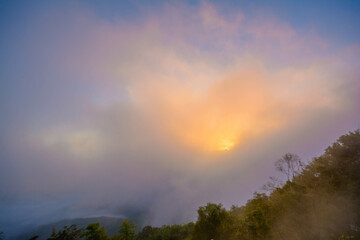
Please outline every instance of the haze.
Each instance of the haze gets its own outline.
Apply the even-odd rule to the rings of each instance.
[[[269,176],[275,175],[274,162],[285,152],[297,153],[305,162],[319,154],[341,134],[360,127],[360,31],[358,27],[360,6],[356,1],[306,1],[297,2],[265,1],[49,1],[1,1],[0,6],[0,132],[0,226],[7,235],[15,234],[19,230],[66,218],[96,216],[138,216],[145,224],[160,225],[194,220],[197,208],[208,202],[223,203],[225,207],[244,204]]]

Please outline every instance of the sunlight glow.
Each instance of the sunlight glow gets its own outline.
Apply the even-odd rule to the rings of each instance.
[[[234,147],[235,143],[235,142],[229,139],[221,139],[219,142],[218,150],[221,151],[228,151],[232,148]]]

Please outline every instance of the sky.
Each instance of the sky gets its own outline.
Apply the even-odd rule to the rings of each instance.
[[[255,191],[259,191],[270,175],[281,177],[274,167],[274,162],[287,152],[296,153],[306,162],[319,155],[342,134],[360,128],[360,1],[108,1],[0,1],[0,226],[7,237],[35,226],[67,218],[99,216],[139,217],[144,224],[158,225],[195,221],[197,208],[209,202],[221,203],[226,207],[245,204]]]

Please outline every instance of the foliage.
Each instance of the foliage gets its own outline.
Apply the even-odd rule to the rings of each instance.
[[[230,215],[222,205],[218,204],[209,203],[204,207],[200,207],[198,211],[198,219],[195,225],[193,233],[193,239],[199,240],[220,239],[229,239],[232,233],[231,229],[232,225],[232,219]]]
[[[270,210],[269,201],[268,197],[264,194],[260,194],[256,193],[253,199],[249,200],[246,206],[243,210],[242,214],[242,218],[239,225],[239,231],[238,235],[244,239],[267,239],[269,235],[270,229],[270,223],[271,219],[269,217]]]
[[[145,226],[142,230],[137,236],[137,240],[183,240],[189,237],[194,227],[194,222],[193,224],[192,222],[187,224],[181,225],[173,224],[175,225],[165,225],[160,228],[156,227],[149,226]]]
[[[120,233],[119,239],[122,240],[131,240],[135,239],[136,231],[135,232],[136,227],[135,223],[134,223],[130,220],[124,220],[121,226],[119,226],[119,235]]]
[[[105,231],[105,228],[103,227],[100,228],[100,223],[96,222],[98,223],[91,223],[86,227],[85,232],[83,236],[84,236],[86,240],[107,240],[108,238],[108,237]]]
[[[64,229],[59,231],[56,233],[55,229],[53,229],[53,232],[50,238],[47,239],[50,240],[77,240],[81,239],[83,234],[83,230],[76,227],[76,225],[71,225],[70,227],[64,226]]]

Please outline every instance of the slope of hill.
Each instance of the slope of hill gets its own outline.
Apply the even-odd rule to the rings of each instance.
[[[63,229],[64,226],[69,226],[75,224],[79,228],[84,228],[90,223],[99,222],[101,226],[104,226],[108,235],[111,236],[117,233],[119,224],[120,226],[124,219],[115,217],[107,217],[104,216],[100,217],[93,217],[85,218],[67,219],[63,220],[50,224],[43,225],[38,227],[32,231],[22,234],[9,240],[24,240],[28,239],[33,236],[38,235],[40,240],[45,240],[51,235],[53,226],[57,231]]]

